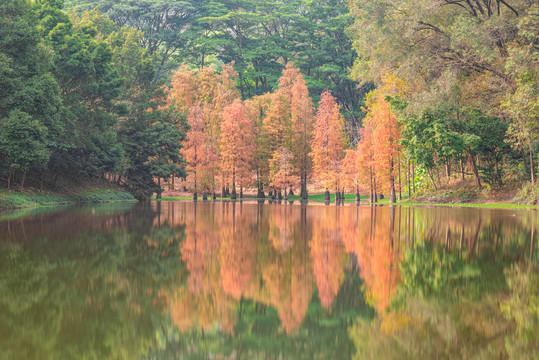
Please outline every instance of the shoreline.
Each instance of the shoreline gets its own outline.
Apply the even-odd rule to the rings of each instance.
[[[367,197],[361,197],[360,205],[405,206],[438,207],[450,207],[471,208],[494,209],[526,209],[539,210],[539,205],[526,205],[502,202],[482,203],[439,203],[419,202],[403,200],[390,205],[388,198],[370,204]],[[151,198],[151,200],[159,202],[168,201],[193,201],[192,197],[181,196],[179,197],[164,197],[161,199]],[[322,195],[310,195],[307,201],[317,203],[324,203],[323,193]],[[356,203],[355,195],[346,195],[344,203]],[[259,199],[253,196],[245,196],[242,200],[256,201],[261,200],[269,201],[268,197],[264,199],[263,198]],[[301,201],[300,196],[291,196],[285,201]],[[215,201],[233,201],[228,198],[217,197]],[[335,198],[333,193],[329,205],[335,205]],[[200,198],[199,197],[198,202],[212,202],[211,199],[205,201]],[[240,199],[236,199],[235,201],[240,201]],[[280,200],[284,203],[284,199]],[[279,200],[271,200],[275,202]]]
[[[31,192],[25,193],[17,191],[8,191],[4,189],[0,190],[0,212],[11,210],[46,207],[81,204],[116,203],[134,203],[139,202],[132,195],[123,190],[104,188],[91,188],[77,193],[69,194],[65,194],[41,191]],[[539,210],[539,205],[530,205],[518,204],[507,202],[487,202],[483,203],[465,202],[444,203],[436,202],[407,201],[409,199],[404,199],[393,204],[390,204],[387,198],[371,204],[368,200],[368,197],[361,197],[360,205],[399,206],[444,207],[475,208],[486,209],[518,209]],[[174,197],[164,197],[160,200],[153,197],[149,200],[160,202],[165,201],[193,201],[192,196],[176,196]],[[308,201],[319,204],[324,202],[324,194],[309,195]],[[346,194],[344,202],[348,204],[352,204],[356,202],[354,194]],[[269,201],[268,197],[264,199],[259,199],[252,195],[246,196],[241,200],[253,201],[262,200]],[[287,201],[301,202],[301,198],[298,196],[289,196]],[[216,197],[216,201],[232,201],[228,198]],[[335,195],[331,194],[330,206],[335,204]],[[199,196],[198,202],[204,202]],[[206,202],[213,202],[210,198]],[[280,200],[284,203],[284,199]],[[276,202],[279,200],[272,200]]]
[[[81,204],[114,203],[126,202],[131,203],[139,202],[131,194],[123,190],[112,189],[108,188],[91,188],[69,194],[63,193],[45,192],[47,191],[24,192],[2,189],[0,191],[0,212],[11,210],[57,206]]]

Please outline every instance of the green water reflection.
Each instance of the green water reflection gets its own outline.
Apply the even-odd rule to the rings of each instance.
[[[172,202],[89,206],[17,215],[0,213],[0,359],[370,359],[538,358],[539,283],[537,246],[538,212],[529,211],[435,208],[375,207]]]

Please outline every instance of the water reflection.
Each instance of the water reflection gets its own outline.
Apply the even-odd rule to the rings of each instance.
[[[70,358],[205,357],[210,354],[225,358],[281,357],[300,358],[351,358],[356,350],[374,342],[366,334],[378,334],[379,344],[397,346],[398,341],[382,343],[382,335],[393,334],[414,324],[424,324],[430,304],[420,303],[421,319],[410,315],[411,299],[447,298],[465,295],[472,299],[482,299],[483,294],[505,290],[506,272],[514,263],[526,261],[537,264],[537,212],[439,208],[374,207],[274,204],[251,202],[165,202],[63,209],[54,213],[37,213],[22,217],[4,214],[0,221],[0,347],[6,350],[7,358]],[[374,312],[378,313],[376,321],[360,325],[356,319],[372,319]],[[476,309],[479,300],[468,306]],[[456,325],[454,332],[465,331]],[[499,309],[498,302],[490,306]]]

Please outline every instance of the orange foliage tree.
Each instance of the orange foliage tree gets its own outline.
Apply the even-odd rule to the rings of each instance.
[[[239,99],[232,104],[223,109],[222,117],[220,143],[221,149],[221,170],[232,177],[232,191],[231,198],[236,199],[236,181],[241,185],[240,197],[243,197],[243,188],[250,182],[252,177],[251,170],[252,161],[254,156],[254,134],[253,123],[245,106]]]
[[[364,122],[365,127],[362,132],[362,139],[363,143],[360,146],[363,152],[361,159],[373,175],[373,183],[370,188],[374,190],[376,201],[376,191],[378,186],[390,192],[390,202],[396,202],[395,187],[395,169],[400,151],[401,128],[397,121],[396,116],[391,110],[389,102],[385,100],[383,94],[375,91],[367,96],[367,115]]]
[[[257,96],[247,100],[244,103],[249,113],[249,117],[253,120],[253,129],[255,148],[255,153],[253,159],[253,170],[256,172],[257,198],[264,198],[265,196],[263,191],[265,182],[264,174],[266,169],[269,174],[269,167],[267,155],[267,147],[266,140],[264,137],[265,134],[262,130],[265,118],[271,106],[271,93]]]
[[[343,177],[344,187],[354,190],[356,193],[356,201],[359,201],[359,187],[360,179],[358,165],[358,151],[355,149],[346,149],[345,152],[345,156],[343,160]]]
[[[265,186],[270,185],[271,181],[270,160],[277,151],[282,148],[291,149],[293,132],[291,119],[289,115],[290,113],[290,105],[287,98],[279,90],[271,95],[271,104],[265,117],[262,124],[260,146],[259,150],[261,158],[261,175]]]
[[[319,108],[315,117],[314,134],[311,144],[312,150],[310,154],[313,160],[313,169],[314,177],[326,190],[326,197],[328,197],[330,188],[334,188],[338,192],[341,185],[341,169],[344,152],[345,137],[344,130],[344,120],[339,110],[339,107],[334,98],[328,90],[321,95],[321,99],[319,103]]]
[[[210,68],[202,68],[196,73],[183,66],[174,74],[169,91],[169,103],[181,111],[187,112],[190,129],[187,134],[183,152],[187,163],[188,179],[196,199],[198,191],[215,193],[219,171],[219,160],[221,156],[220,135],[221,116],[225,108],[239,98],[239,93],[235,86],[237,74],[234,70],[232,65],[223,65],[220,75]]]
[[[271,180],[270,185],[279,190],[284,189],[285,199],[287,198],[287,189],[291,189],[292,186],[298,182],[298,177],[295,173],[295,169],[293,165],[293,153],[286,148],[282,147],[273,154],[273,156],[270,160],[270,178]]]
[[[314,109],[305,80],[299,69],[288,63],[280,80],[279,90],[287,97],[290,105],[290,115],[293,131],[291,150],[294,157],[294,163],[297,170],[300,181],[301,197],[307,199],[307,179],[312,166],[309,154],[311,150],[310,145],[312,137],[314,117]]]
[[[377,170],[373,143],[372,128],[370,122],[364,121],[364,127],[359,131],[360,135],[360,140],[357,146],[357,157],[358,177],[360,184],[369,188],[370,198],[371,203],[377,201],[377,185],[376,178]]]

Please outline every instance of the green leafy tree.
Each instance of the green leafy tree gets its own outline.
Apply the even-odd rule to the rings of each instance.
[[[0,172],[7,174],[8,186],[14,171],[23,172],[22,182],[23,186],[26,172],[35,168],[42,168],[47,165],[51,149],[56,148],[63,131],[63,125],[60,117],[62,104],[58,84],[51,73],[52,55],[49,49],[43,44],[38,27],[38,19],[33,6],[29,2],[21,0],[8,0],[0,4],[0,129],[0,143]]]
[[[45,126],[29,115],[19,110],[14,110],[10,113],[9,117],[0,123],[0,152],[7,162],[9,168],[8,181],[8,188],[9,190],[11,174],[17,170],[23,172],[21,184],[21,188],[23,188],[27,171],[31,169],[43,166],[48,160],[50,153],[47,147],[46,138],[47,130]]]

